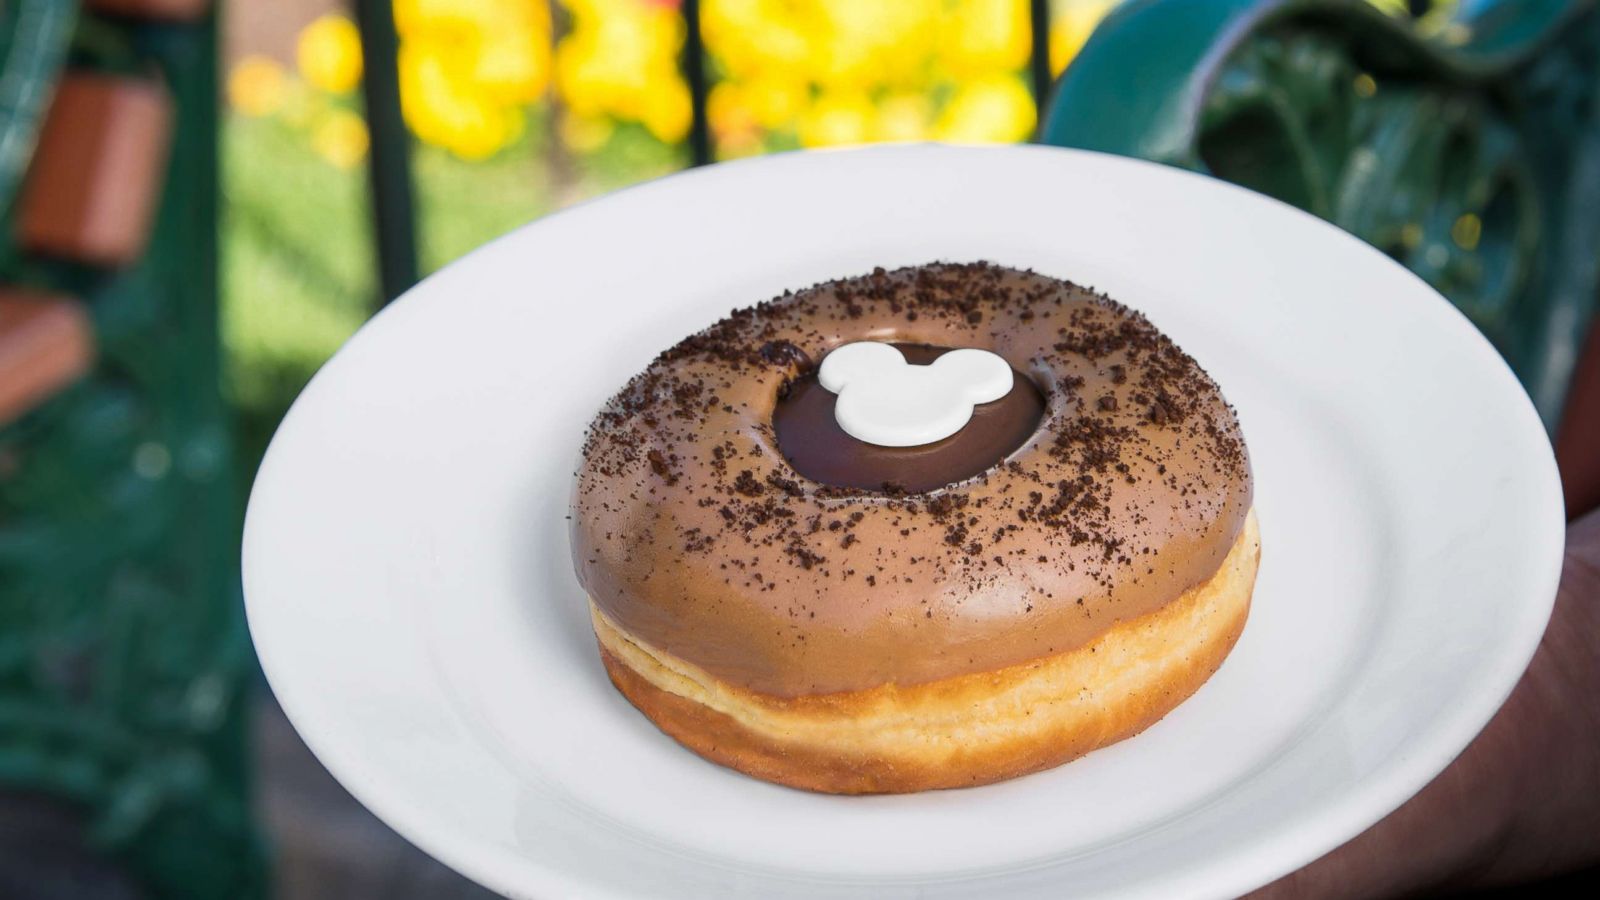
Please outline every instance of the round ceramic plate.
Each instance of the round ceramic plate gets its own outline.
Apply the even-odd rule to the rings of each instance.
[[[496,241],[425,281],[363,328],[313,380],[284,421],[259,472],[246,521],[243,560],[250,626],[271,687],[309,746],[358,799],[418,846],[486,886],[517,897],[1225,896],[1247,890],[1317,858],[1397,807],[1442,769],[1490,719],[1527,663],[1548,620],[1564,539],[1560,493],[1548,441],[1530,403],[1494,350],[1442,297],[1378,252],[1313,217],[1228,184],[1148,163],[1041,147],[982,149],[917,145],[780,156],[678,174],[544,219]],[[1255,467],[1264,552],[1249,626],[1223,668],[1191,699],[1142,735],[1053,770],[993,786],[901,796],[842,798],[782,789],[707,763],[661,734],[609,686],[596,653],[584,596],[572,574],[564,515],[584,427],[603,402],[659,351],[735,308],[829,278],[936,260],[988,260],[1087,283],[1144,312],[1210,371],[1239,411]]]

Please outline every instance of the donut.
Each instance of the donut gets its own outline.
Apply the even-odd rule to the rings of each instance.
[[[789,787],[841,794],[907,792],[985,784],[1052,767],[1142,731],[1194,693],[1220,666],[1245,627],[1260,553],[1250,461],[1235,412],[1200,365],[1140,314],[1090,289],[1034,272],[978,262],[927,264],[827,282],[739,310],[663,352],[601,409],[585,436],[569,509],[572,560],[588,601],[602,663],[616,689],[662,731],[707,760]]]

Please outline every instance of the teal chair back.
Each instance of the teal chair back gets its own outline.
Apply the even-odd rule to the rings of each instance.
[[[1360,0],[1132,0],[1110,14],[1058,82],[1041,134],[1044,142],[1139,157],[1200,171],[1249,187],[1321,216],[1371,243],[1428,281],[1467,315],[1503,353],[1552,430],[1560,419],[1600,284],[1600,16],[1590,0],[1469,0],[1418,18],[1387,14]]]

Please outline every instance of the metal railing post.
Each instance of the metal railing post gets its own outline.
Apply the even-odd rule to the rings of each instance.
[[[402,116],[398,80],[398,45],[391,0],[356,0],[356,14],[364,57],[363,90],[368,127],[371,136],[369,162],[371,201],[381,298],[380,305],[390,302],[418,281],[413,194],[410,164],[410,139]]]
[[[1030,60],[1030,71],[1038,119],[1042,123],[1048,105],[1052,76],[1049,54],[1050,24],[1049,0],[1030,0],[1029,9],[1030,13],[1032,45]]]
[[[682,11],[686,26],[683,66],[685,78],[690,95],[692,117],[688,137],[691,165],[700,166],[712,162],[712,152],[706,111],[709,86],[707,79],[705,53],[701,25],[699,0],[683,0]]]

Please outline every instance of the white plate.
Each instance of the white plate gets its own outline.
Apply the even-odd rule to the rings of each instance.
[[[426,280],[364,328],[310,384],[283,423],[259,472],[242,550],[250,625],[271,686],[310,747],[354,795],[416,844],[484,885],[515,896],[785,897],[1222,896],[1252,888],[1318,857],[1397,807],[1442,769],[1489,719],[1522,672],[1546,624],[1559,572],[1564,519],[1548,440],[1528,400],[1490,345],[1436,293],[1391,260],[1323,222],[1242,189],[1157,165],[1060,149],[899,146],[764,158],[677,175],[535,222]],[[704,762],[659,733],[609,686],[596,655],[583,596],[570,570],[564,512],[583,427],[606,398],[667,345],[740,306],[827,278],[934,260],[992,260],[1092,284],[1144,312],[1201,361],[1239,410],[1255,466],[1264,551],[1250,624],[1228,662],[1192,699],[1142,735],[1051,771],[995,786],[897,797],[837,798],[778,788]]]

